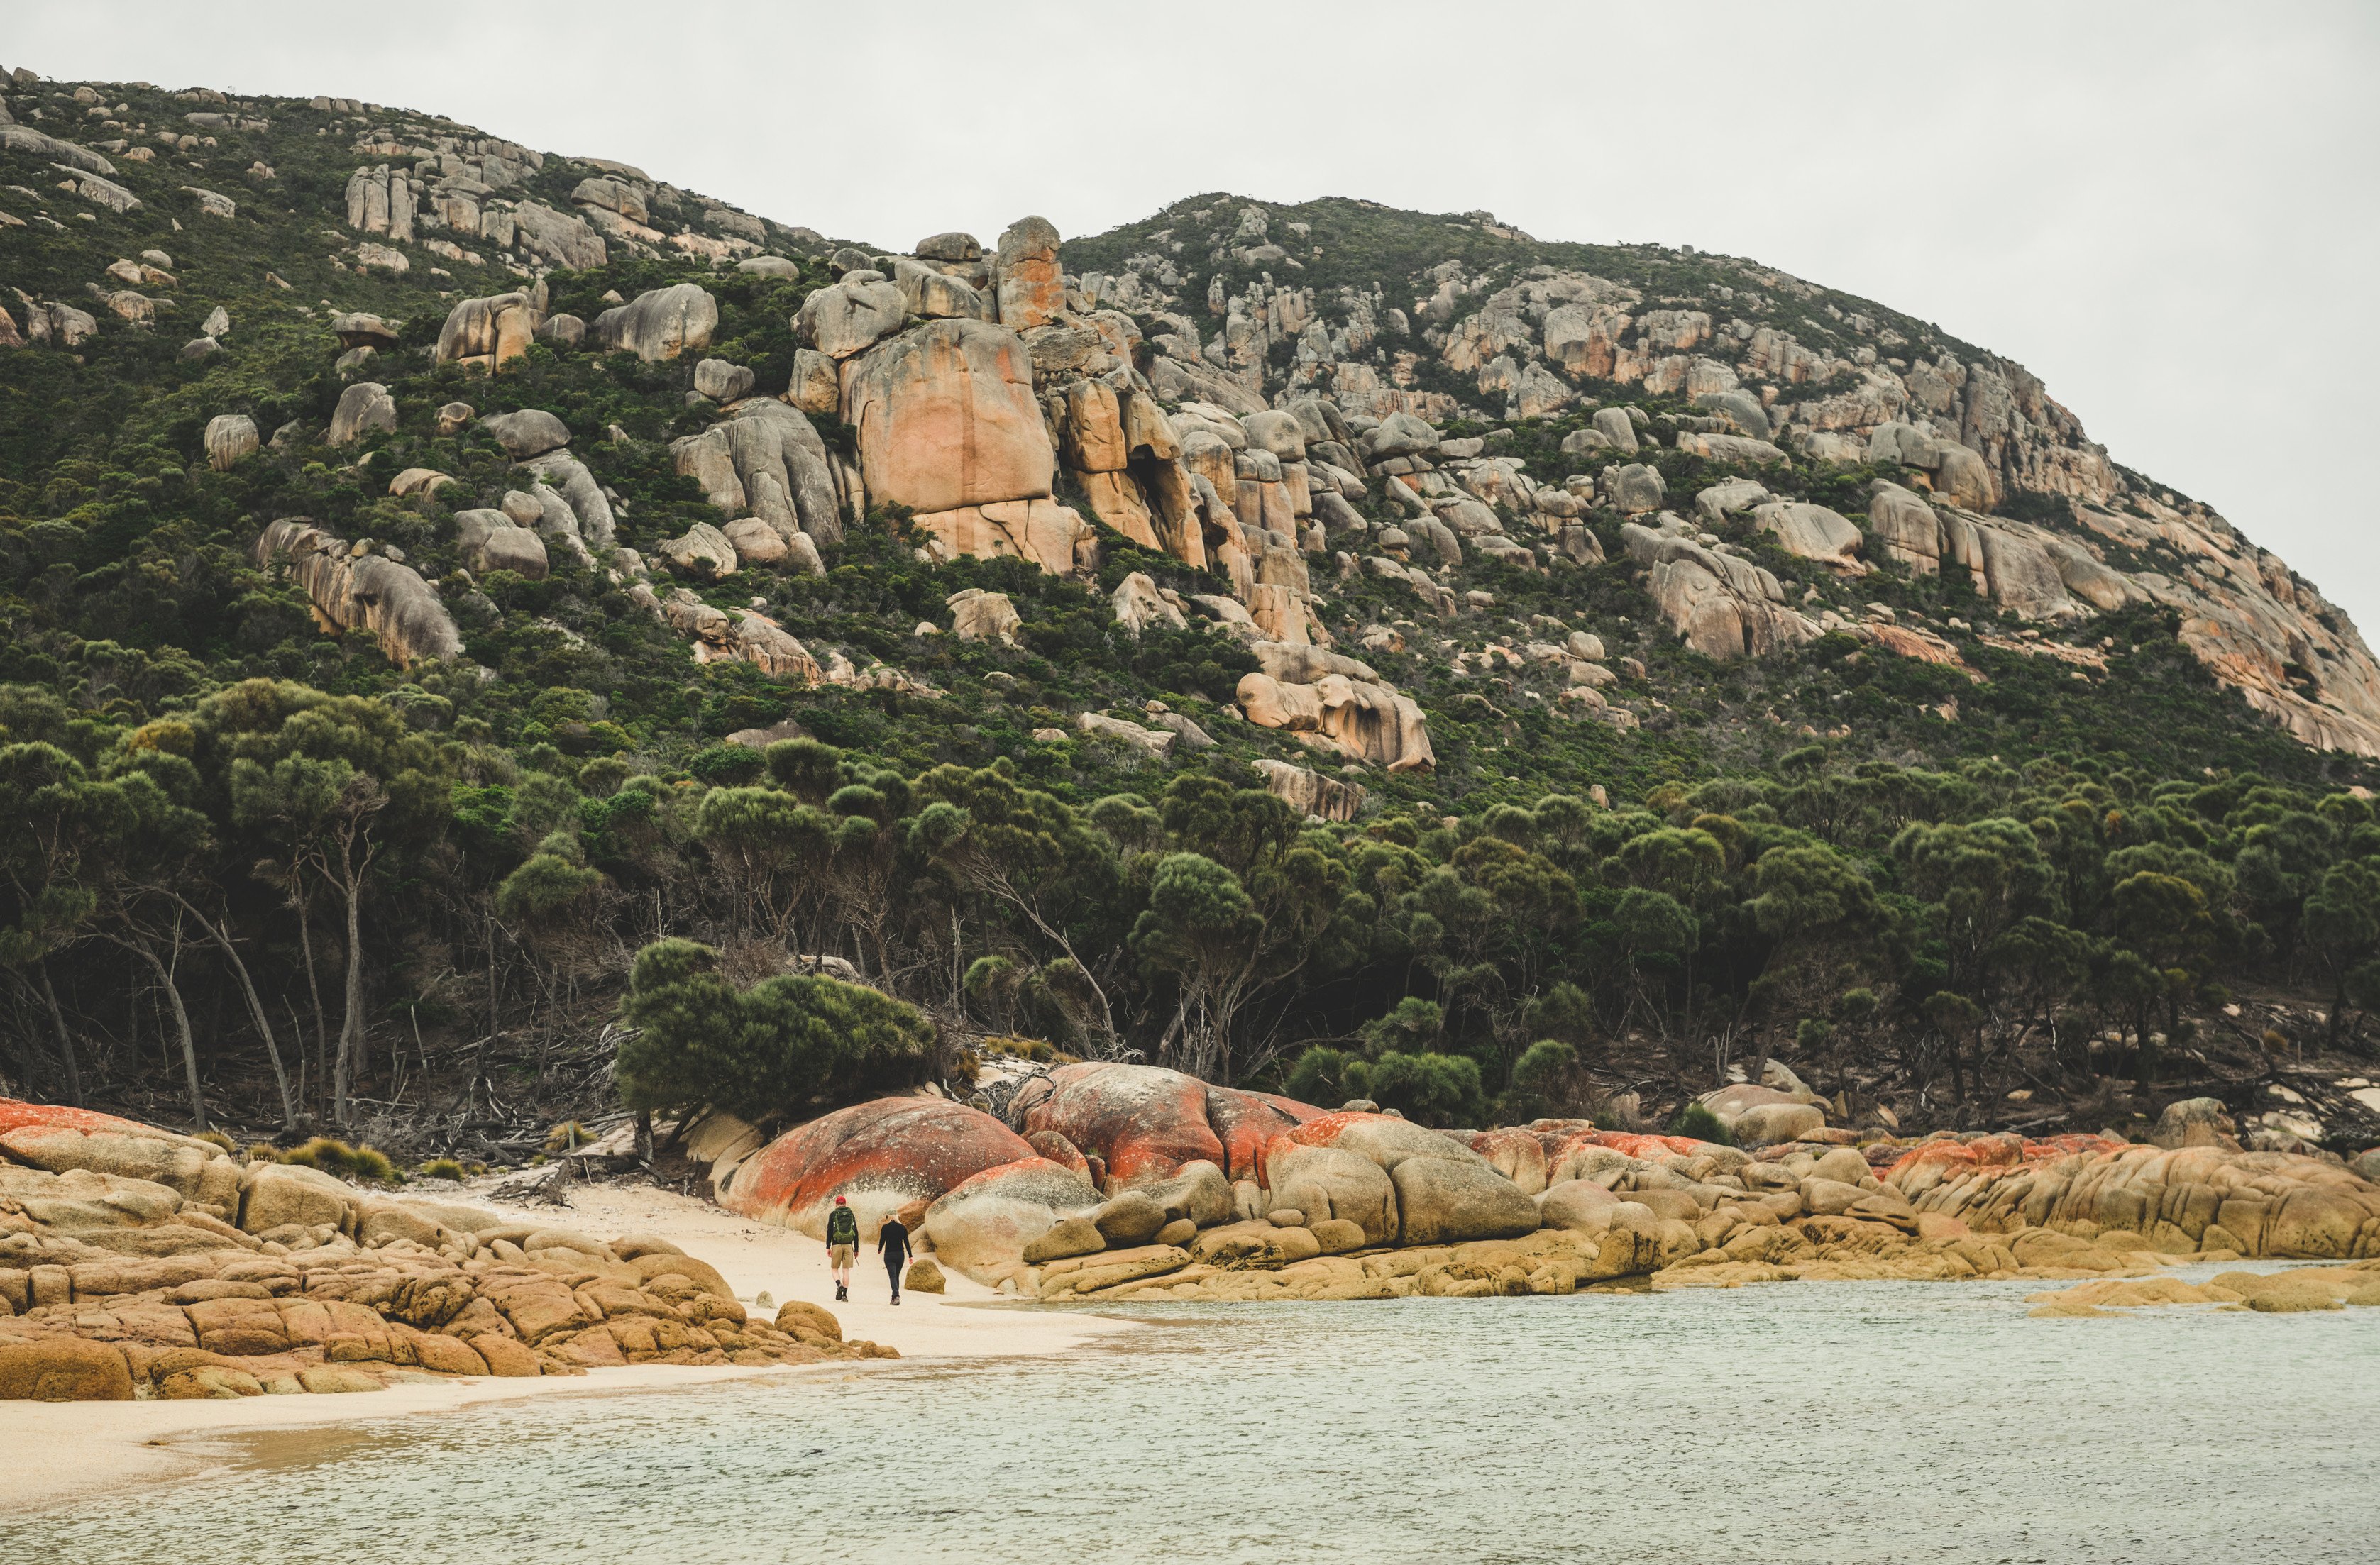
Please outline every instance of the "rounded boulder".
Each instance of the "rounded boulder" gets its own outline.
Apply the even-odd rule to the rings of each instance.
[[[731,1210],[823,1239],[827,1213],[837,1195],[844,1196],[859,1217],[863,1237],[871,1237],[885,1216],[917,1199],[934,1200],[983,1171],[1033,1158],[1032,1148],[998,1119],[967,1106],[932,1098],[896,1098],[852,1105],[787,1132],[738,1166],[720,1197]]]
[[[1208,1120],[1208,1086],[1195,1077],[1158,1067],[1086,1062],[1062,1066],[1024,1090],[1022,1122],[1026,1134],[1056,1131],[1082,1152],[1101,1159],[1112,1188],[1172,1179],[1189,1162],[1201,1159],[1221,1169],[1228,1156]]]
[[[980,1281],[996,1281],[1022,1262],[1025,1246],[1050,1231],[1062,1218],[1083,1216],[1099,1204],[1099,1193],[1078,1173],[1029,1153],[1014,1161],[980,1171],[952,1188],[928,1208],[924,1229],[940,1261]]]
[[[1407,1245],[1457,1243],[1481,1239],[1516,1237],[1535,1231],[1541,1225],[1538,1207],[1517,1185],[1484,1164],[1434,1157],[1406,1157],[1388,1172],[1395,1190],[1400,1219],[1399,1243]]]

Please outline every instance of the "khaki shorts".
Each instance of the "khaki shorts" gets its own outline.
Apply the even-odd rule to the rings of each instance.
[[[849,1268],[853,1265],[856,1247],[850,1244],[836,1244],[829,1246],[830,1268]]]

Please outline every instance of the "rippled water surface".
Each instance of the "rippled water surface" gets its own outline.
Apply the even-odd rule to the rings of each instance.
[[[98,1565],[137,1561],[507,1562],[529,1558],[770,1565],[813,1561],[2371,1561],[2380,1555],[2380,1309],[2283,1316],[2160,1311],[2131,1319],[2029,1320],[2022,1296],[2043,1284],[1828,1284],[1663,1295],[1146,1307],[1144,1330],[1068,1359],[931,1365],[667,1393],[502,1405],[303,1436],[299,1461],[0,1524],[12,1557]]]

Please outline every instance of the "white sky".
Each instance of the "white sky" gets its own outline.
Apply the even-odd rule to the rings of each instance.
[[[1745,256],[1887,303],[2031,367],[2118,460],[2210,503],[2371,627],[2380,630],[2380,539],[2363,382],[2380,351],[2369,287],[2380,229],[2380,6],[2344,4],[567,4],[515,13],[270,3],[91,5],[91,0],[0,0],[0,63],[59,79],[130,79],[301,96],[327,93],[437,112],[546,151],[615,158],[783,222],[900,248],[953,226],[990,238],[1017,215],[1038,212],[1069,235],[1096,232],[1208,189],[1284,201],[1342,194],[1433,212],[1487,208],[1542,238],[1687,244]]]

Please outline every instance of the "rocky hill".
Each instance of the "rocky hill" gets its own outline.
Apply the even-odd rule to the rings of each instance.
[[[290,1018],[225,988],[254,1030],[328,1034],[312,925],[340,952],[383,938],[403,956],[347,986],[334,1073],[367,1068],[375,1026],[489,1038],[609,1006],[628,944],[681,928],[821,952],[967,1025],[1072,1026],[1220,1075],[1370,1025],[1429,964],[1433,1037],[1476,1052],[1501,1090],[1562,963],[1469,951],[1401,870],[1350,895],[1428,926],[1296,978],[1331,919],[1327,904],[1257,1025],[1126,939],[1168,847],[1257,885],[1270,848],[1232,855],[1190,830],[1189,775],[1268,792],[1305,820],[1354,826],[1313,851],[1382,843],[1467,877],[1483,834],[1547,867],[1598,928],[1624,890],[1700,897],[1618,856],[1643,831],[1700,832],[1748,908],[1767,832],[1824,837],[1913,908],[1948,906],[1888,866],[1902,807],[1848,818],[1807,795],[1879,776],[1960,777],[1961,818],[2092,795],[2174,817],[2160,834],[2226,871],[2280,813],[2329,833],[2282,917],[2241,876],[2193,887],[2277,977],[2313,972],[2298,909],[2369,809],[2359,788],[2380,752],[2380,670],[2345,614],[2204,505],[2119,465],[2024,368],[1912,318],[1735,257],[1535,240],[1491,217],[1204,195],[1088,239],[1026,216],[991,239],[944,232],[888,249],[755,215],[621,163],[543,152],[411,109],[42,79],[19,69],[0,115],[0,607],[9,741],[46,745],[94,779],[138,771],[211,821],[213,851],[333,807],[250,802],[237,769],[328,753],[295,735],[327,695],[377,737],[338,752],[386,797],[283,855]],[[954,790],[933,767],[992,777],[1098,825],[1123,888],[1073,927],[999,878],[965,880],[1024,933],[920,933],[897,898]],[[114,1037],[167,1025],[111,1001],[44,997],[39,964],[155,935],[100,932],[131,892],[82,886],[98,852],[19,865],[12,951],[27,1077],[70,1065],[77,1025]],[[1780,1044],[1825,1006],[1759,988],[1792,939],[1707,907],[1697,940],[1751,941],[1697,978],[1689,947],[1597,993],[1591,1033],[1692,1038],[1698,982]],[[728,794],[766,795],[839,822],[829,896],[697,808]],[[409,812],[424,841],[401,882],[449,911],[358,910],[372,872],[351,822]],[[2149,955],[2180,1005],[2210,1002],[2215,963]],[[198,1032],[240,1033],[225,1014],[175,1024],[199,1096]],[[1036,977],[1002,993],[959,974],[995,958]],[[1928,955],[1905,1004],[1968,977]],[[2089,923],[2106,888],[2027,909]]]

